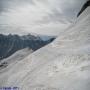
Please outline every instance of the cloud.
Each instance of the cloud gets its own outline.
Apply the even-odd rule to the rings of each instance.
[[[58,29],[65,29],[61,27],[67,26],[69,22],[68,22],[67,18],[72,19],[72,17],[76,17],[75,16],[83,4],[84,2],[84,0],[80,1],[81,0],[68,0],[70,1],[66,0],[0,0],[1,5],[2,4],[0,8],[1,8],[0,11],[1,11],[0,16],[0,31],[3,32],[17,33],[22,32],[34,32],[38,33],[38,32],[43,34],[44,33],[48,33],[49,31],[49,34],[53,32],[55,33],[56,29],[58,28],[57,32],[58,31],[60,30]],[[58,23],[58,26],[57,25]],[[2,31],[3,30],[5,31]]]

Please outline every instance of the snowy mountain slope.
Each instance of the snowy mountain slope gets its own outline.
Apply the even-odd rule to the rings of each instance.
[[[4,72],[7,72],[9,70],[16,64],[21,60],[25,58],[33,52],[34,51],[28,48],[24,48],[26,49],[19,50],[15,53],[9,57],[5,59],[3,59],[0,63],[0,74]],[[1,80],[1,79],[0,78],[0,80]]]
[[[8,64],[11,64],[16,62],[17,61],[21,60],[29,55],[34,51],[28,48],[24,48],[26,49],[19,50],[15,53],[9,57],[5,59],[3,59],[0,63],[1,64],[5,62]]]
[[[0,86],[16,86],[20,88],[20,90],[90,90],[90,29],[90,7],[89,7],[69,29],[61,35],[52,43],[42,48],[30,55],[25,58],[16,64],[12,67],[7,70],[6,72],[0,73]]]

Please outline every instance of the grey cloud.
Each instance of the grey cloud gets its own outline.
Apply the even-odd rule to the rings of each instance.
[[[20,27],[19,31],[21,29],[23,29],[19,32],[22,32],[24,28],[26,29],[25,30],[29,28],[27,27],[26,27],[22,28],[23,25],[29,25],[30,27],[30,29],[35,27],[35,29],[37,29],[37,25],[39,24],[41,28],[42,26],[42,24],[46,26],[47,25],[51,23],[53,23],[53,25],[49,26],[46,27],[53,27],[54,24],[57,25],[57,23],[61,23],[65,24],[69,22],[63,17],[65,16],[68,18],[66,19],[72,20],[74,16],[75,17],[86,0],[0,0],[0,32],[15,32],[13,31],[17,32],[17,29],[14,29]],[[10,27],[4,27],[6,26],[7,26],[10,25]],[[33,25],[34,23],[34,27]],[[3,27],[1,27],[2,25]],[[40,3],[37,3],[38,2]],[[30,7],[27,7],[28,6]],[[5,13],[2,13],[3,12]],[[24,17],[26,18],[23,18]],[[14,25],[16,26],[13,26]]]
[[[65,15],[72,17],[77,13],[83,4],[86,0],[69,0],[71,1],[65,0],[59,0],[55,1],[62,4],[60,4],[60,9],[61,7]],[[27,3],[34,4],[33,0],[0,0],[0,12],[4,11],[5,9],[7,12],[8,8],[14,8],[23,4]],[[39,0],[37,1],[42,1],[44,3],[48,0]]]
[[[10,8],[14,8],[23,4],[27,3],[34,4],[33,1],[34,0],[0,0],[0,12],[6,11]]]

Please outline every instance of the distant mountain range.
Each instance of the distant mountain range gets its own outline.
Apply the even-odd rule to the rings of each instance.
[[[34,51],[40,48],[54,40],[56,38],[52,38],[45,40],[41,39],[39,36],[35,36],[30,34],[28,35],[18,36],[20,35],[10,35],[12,34],[6,35],[0,34],[0,60],[8,57],[17,51],[25,48],[28,48]]]

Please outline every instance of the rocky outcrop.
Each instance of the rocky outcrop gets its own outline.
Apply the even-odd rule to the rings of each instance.
[[[14,53],[18,50],[26,48],[29,48],[33,50],[34,51],[49,43],[52,41],[53,41],[54,38],[49,39],[51,40],[43,41],[39,36],[27,35],[22,36],[14,35],[9,34],[11,35],[4,35],[0,34],[0,60],[4,58],[6,58]]]
[[[88,0],[83,6],[77,16],[78,17],[89,5],[90,7],[90,0]]]

